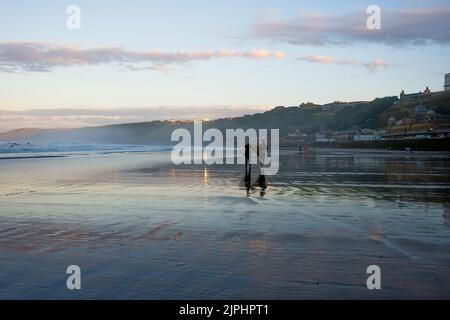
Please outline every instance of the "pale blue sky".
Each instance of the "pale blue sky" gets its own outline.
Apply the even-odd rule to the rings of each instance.
[[[450,72],[448,24],[450,1],[287,1],[279,0],[221,1],[32,1],[0,1],[0,66],[13,68],[15,72],[0,72],[0,110],[17,111],[40,108],[70,108],[91,109],[164,106],[210,106],[214,105],[259,106],[294,105],[307,101],[325,103],[336,100],[367,100],[382,96],[397,95],[402,88],[408,92],[422,90],[428,85],[432,91],[442,90],[444,74]],[[194,60],[181,64],[168,62],[156,69],[135,71],[117,62],[90,62],[85,64],[50,65],[49,70],[33,71],[23,64],[22,53],[27,52],[22,43],[39,43],[46,50],[48,44],[66,47],[76,46],[86,49],[120,47],[128,57],[130,51],[148,52],[158,49],[165,53],[178,52],[230,50],[243,53],[263,49],[270,53],[282,51],[285,58],[279,59],[272,56],[261,59],[241,57],[228,57]],[[382,9],[382,41],[362,38],[348,30],[329,36],[338,25],[346,29],[346,21],[361,16],[361,23],[365,25],[366,9],[369,4],[377,4]],[[319,32],[327,40],[319,44],[308,42],[294,32],[304,16],[332,16],[329,30]],[[66,27],[66,6],[75,4],[81,7],[81,30],[70,31]],[[268,33],[260,25],[277,21],[277,29]],[[6,57],[1,45],[10,49],[9,43],[15,43],[15,51]],[[389,23],[398,20],[406,22],[391,29]],[[383,61],[373,71],[368,65],[376,61]],[[408,19],[417,15],[418,26]],[[143,67],[154,64],[154,60],[146,60]],[[439,35],[434,35],[439,28],[448,28]],[[40,60],[35,63],[40,67],[49,67]],[[320,59],[324,55],[332,60],[325,63]],[[396,20],[396,15],[408,12]],[[389,19],[383,20],[384,12]],[[332,42],[338,37],[340,42]]]

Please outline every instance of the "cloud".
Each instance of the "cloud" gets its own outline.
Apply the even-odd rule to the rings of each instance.
[[[377,59],[372,62],[366,63],[361,64],[367,68],[369,72],[373,72],[381,68],[386,68],[390,66],[389,64],[382,60],[378,59]]]
[[[250,36],[254,38],[270,40],[298,45],[322,46],[327,45],[349,45],[365,43],[374,43],[392,46],[407,45],[424,45],[431,44],[450,45],[450,12],[449,8],[415,9],[402,9],[390,10],[381,8],[381,30],[369,30],[365,24],[369,15],[363,9],[358,13],[329,15],[321,14],[303,14],[294,19],[286,20],[274,19],[252,25],[250,29]]]
[[[226,117],[233,117],[262,112],[269,110],[271,106],[265,105],[213,105],[209,106],[167,106],[140,108],[121,108],[99,109],[64,108],[48,109],[37,109],[22,111],[5,111],[0,110],[0,132],[6,131],[19,128],[72,128],[124,123],[152,121],[153,120],[186,119],[190,120],[207,119],[214,119]]]
[[[58,67],[97,65],[117,63],[124,64],[128,69],[133,70],[151,69],[152,70],[164,70],[164,67],[175,64],[185,64],[196,61],[201,61],[213,59],[236,58],[244,58],[254,60],[258,60],[270,58],[282,59],[285,53],[278,51],[273,52],[261,49],[257,50],[243,51],[233,50],[199,51],[183,51],[167,52],[159,50],[143,51],[133,51],[124,49],[120,47],[86,48],[82,48],[77,46],[61,45],[45,42],[0,42],[0,71],[7,72],[15,72],[19,71],[34,72],[48,72]]]
[[[329,56],[317,54],[318,55],[307,56],[299,58],[299,60],[303,60],[309,62],[324,63],[328,64],[334,61],[333,60],[330,56]]]
[[[315,63],[327,64],[348,65],[358,66],[362,66],[366,68],[368,72],[372,73],[380,69],[385,68],[392,66],[392,65],[380,59],[375,60],[370,62],[363,62],[356,60],[349,60],[335,59],[331,57],[326,55],[316,54],[317,55],[306,56],[298,58],[298,60]]]

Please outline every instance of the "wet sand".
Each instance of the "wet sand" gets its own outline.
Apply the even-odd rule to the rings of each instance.
[[[346,299],[450,298],[450,154],[390,152],[363,150],[313,150],[303,154],[287,151],[282,153],[280,171],[277,176],[267,177],[268,187],[263,197],[257,187],[247,196],[242,184],[243,166],[172,166],[167,152],[77,155],[55,158],[11,159],[0,161],[0,299],[277,299]],[[82,269],[82,291],[66,289],[66,267],[75,264]],[[381,267],[381,290],[367,290],[365,269],[373,263]]]

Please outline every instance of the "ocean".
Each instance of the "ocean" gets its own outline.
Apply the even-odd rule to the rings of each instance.
[[[266,177],[267,189],[258,186],[258,168],[252,170],[253,187],[247,192],[243,183],[244,165],[174,165],[170,160],[170,149],[161,147],[80,145],[16,146],[1,145],[0,170],[0,299],[309,299],[450,298],[450,157],[449,153],[363,150],[312,149],[302,153],[290,150],[281,150],[279,174]],[[67,268],[72,264],[81,268],[81,290],[67,290]],[[380,266],[381,274],[381,290],[367,289],[367,268],[372,265]]]

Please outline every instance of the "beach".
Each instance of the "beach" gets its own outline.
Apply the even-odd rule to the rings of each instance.
[[[368,299],[417,299],[450,298],[450,153],[336,149],[335,150],[281,151],[279,174],[267,177],[268,188],[264,191],[256,186],[248,196],[242,184],[244,165],[172,165],[169,151],[113,152],[79,152],[41,157],[35,154],[0,160],[0,299]],[[66,285],[68,265],[78,265],[81,270],[81,290],[68,290]],[[369,290],[366,285],[368,265],[378,265],[381,270],[381,290]],[[254,169],[253,181],[258,177]]]

